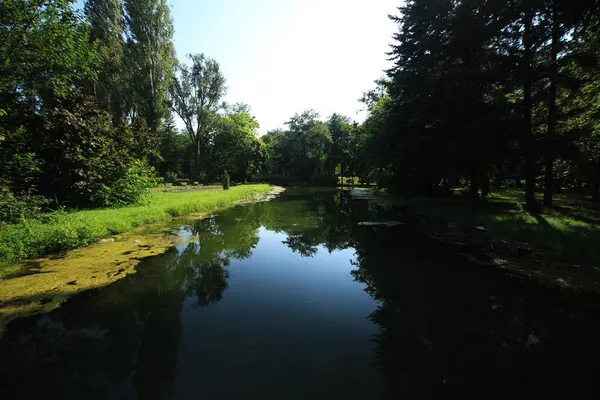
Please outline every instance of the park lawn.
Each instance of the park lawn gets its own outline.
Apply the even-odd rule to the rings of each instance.
[[[600,292],[600,206],[592,203],[588,199],[579,196],[562,194],[556,195],[553,208],[544,208],[539,214],[529,213],[523,208],[524,192],[517,189],[505,189],[490,193],[487,203],[473,205],[467,198],[460,196],[449,198],[421,198],[393,203],[406,212],[405,216],[416,215],[423,231],[432,236],[460,246],[471,254],[476,253],[495,264],[558,283]],[[543,195],[537,194],[540,204]]]
[[[268,193],[271,189],[270,185],[243,185],[233,187],[229,190],[218,189],[183,192],[154,192],[148,204],[106,209],[88,210],[47,214],[40,220],[31,220],[16,224],[8,224],[0,225],[0,273],[4,266],[24,260],[85,246],[96,242],[100,239],[128,231],[138,226],[189,214],[210,212],[249,198]]]
[[[154,193],[177,192],[186,192],[195,191],[212,190],[221,189],[223,185],[197,185],[199,186],[194,185],[178,186],[172,185],[174,186],[169,187],[163,184],[151,190],[151,193],[156,194]]]

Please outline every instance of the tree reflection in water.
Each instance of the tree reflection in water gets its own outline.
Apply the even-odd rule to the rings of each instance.
[[[251,257],[253,249],[259,244],[259,227],[286,235],[283,244],[300,257],[313,257],[319,252],[355,248],[353,276],[380,305],[368,317],[381,331],[373,340],[377,366],[386,378],[389,398],[462,398],[567,396],[600,399],[595,374],[600,366],[600,326],[596,300],[571,291],[553,289],[509,276],[506,271],[475,265],[458,255],[456,249],[421,234],[418,219],[402,213],[406,225],[392,228],[361,227],[358,222],[397,219],[397,210],[383,210],[339,191],[290,192],[277,201],[239,206],[218,216],[193,223],[186,231],[200,239],[141,262],[138,274],[101,289],[83,293],[48,315],[13,322],[0,343],[0,362],[1,398],[62,398],[124,398],[155,399],[172,398],[182,332],[182,314],[186,298],[195,308],[216,305],[227,293],[230,263]]]
[[[385,233],[364,232],[356,236],[357,267],[353,274],[357,280],[366,284],[366,289],[381,305],[369,317],[382,331],[374,338],[379,368],[387,378],[390,398],[495,398],[500,397],[537,398],[559,394],[581,398],[598,398],[599,385],[594,373],[600,365],[600,325],[597,312],[584,295],[564,290],[548,288],[532,281],[525,281],[509,276],[507,272],[470,263],[449,246],[436,243],[428,238],[415,236],[409,227],[401,227]]]
[[[138,273],[107,287],[82,293],[69,301],[62,307],[44,317],[34,317],[14,322],[0,343],[0,357],[11,362],[3,362],[0,368],[2,379],[2,398],[18,399],[45,397],[65,399],[78,398],[130,398],[132,385],[138,399],[160,399],[172,392],[181,334],[181,312],[185,298],[194,297],[196,307],[208,306],[221,300],[228,285],[229,273],[226,268],[233,259],[247,258],[258,242],[258,221],[247,221],[239,227],[223,216],[194,222],[190,233],[200,238],[199,242],[172,248],[162,255],[146,259],[138,267]]]

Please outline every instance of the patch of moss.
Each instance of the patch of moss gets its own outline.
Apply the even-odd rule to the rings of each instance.
[[[136,272],[135,267],[142,259],[164,253],[169,248],[177,243],[178,239],[175,235],[164,235],[157,226],[154,234],[150,234],[145,226],[143,235],[138,229],[122,236],[120,240],[113,243],[97,244],[58,255],[38,259],[15,266],[14,270],[20,271],[23,275],[2,280],[0,286],[0,334],[7,324],[14,319],[51,311],[71,296],[83,291],[108,285],[128,275]]]
[[[136,273],[136,267],[143,259],[164,253],[172,246],[184,244],[184,239],[178,236],[175,227],[185,224],[177,220],[162,222],[141,226],[127,233],[114,237],[116,242],[97,244],[6,267],[2,270],[4,279],[0,279],[0,337],[7,324],[15,319],[48,312],[58,307],[71,296],[84,291],[109,285],[131,274]],[[278,187],[272,187],[271,192],[251,196],[249,200],[235,201],[214,207],[208,212],[191,214],[185,218],[185,222],[195,219],[202,219],[213,213],[244,203],[269,200],[285,189]],[[199,239],[191,236],[187,241],[195,241]]]

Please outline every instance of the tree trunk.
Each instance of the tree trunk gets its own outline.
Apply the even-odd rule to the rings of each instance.
[[[481,190],[481,200],[485,202],[487,201],[490,190],[490,178],[486,172],[484,171],[480,176],[479,183]]]
[[[531,210],[536,208],[535,191],[535,141],[532,130],[532,61],[533,57],[532,44],[532,35],[533,13],[530,8],[525,12],[524,19],[524,31],[523,42],[524,46],[523,75],[523,80],[524,98],[523,102],[524,124],[523,139],[524,161],[524,167],[526,199],[526,208]]]
[[[473,202],[479,202],[480,199],[479,194],[479,179],[477,167],[471,166],[470,171],[470,184],[469,191],[470,197]]]
[[[194,170],[192,176],[192,180],[200,179],[200,166],[201,160],[200,156],[201,150],[201,144],[199,140],[196,140],[194,144],[195,148],[194,149]]]
[[[553,194],[554,178],[553,174],[554,160],[554,142],[556,134],[557,120],[557,108],[556,104],[558,71],[558,54],[560,35],[559,28],[559,24],[556,4],[557,0],[553,0],[552,5],[552,38],[551,49],[550,82],[548,112],[548,129],[545,146],[545,173],[544,206],[552,206],[553,198]]]
[[[596,177],[593,179],[592,186],[592,201],[595,202],[600,202],[600,178]]]

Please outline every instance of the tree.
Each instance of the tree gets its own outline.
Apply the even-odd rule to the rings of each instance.
[[[113,124],[121,124],[126,112],[125,96],[124,89],[129,78],[124,73],[123,57],[125,48],[125,23],[122,0],[85,0],[85,11],[90,23],[90,41],[98,41],[103,61],[103,65],[98,80],[94,85],[92,92],[100,105],[111,113]]]
[[[581,34],[593,29],[598,13],[597,3],[530,0],[445,1],[410,0],[400,8],[400,15],[391,17],[400,26],[390,53],[395,65],[388,73],[390,81],[384,86],[378,81],[376,90],[365,93],[361,99],[367,106],[370,114],[362,128],[363,170],[391,173],[390,189],[407,194],[432,194],[456,185],[468,185],[472,199],[478,200],[487,193],[491,176],[498,181],[505,175],[526,178],[526,205],[531,210],[536,210],[535,189],[542,159],[545,166],[545,203],[552,204],[554,162],[582,130],[582,107],[574,106],[572,93],[581,87],[573,73],[578,46],[587,41]],[[377,105],[387,96],[388,105],[382,108]]]
[[[0,3],[0,109],[3,115],[0,121],[0,158],[2,162],[0,170],[0,181],[10,195],[26,198],[33,203],[31,195],[38,194],[49,196],[56,194],[60,197],[74,195],[74,187],[64,193],[57,193],[46,179],[50,170],[56,170],[68,149],[81,151],[79,157],[84,157],[88,148],[66,149],[64,139],[66,134],[53,116],[62,115],[80,115],[81,109],[77,105],[85,101],[86,83],[96,81],[101,65],[101,58],[96,44],[90,42],[90,32],[82,14],[71,7],[68,1],[18,1],[11,0]],[[62,181],[71,180],[77,171],[60,170]],[[99,111],[93,105],[92,113]]]
[[[246,181],[261,170],[264,158],[264,144],[258,138],[259,123],[250,113],[251,109],[247,104],[239,103],[229,108],[224,118],[222,125],[215,134],[211,153],[211,166],[219,171],[228,171],[233,180]]]
[[[352,128],[349,118],[335,113],[327,120],[327,125],[331,135],[332,140],[332,144],[328,162],[330,163],[337,175],[338,168],[342,183],[343,183],[344,174],[349,162],[349,155],[351,142]]]
[[[183,120],[188,135],[194,146],[194,163],[195,167],[194,176],[201,172],[202,152],[207,150],[210,143],[210,135],[214,133],[215,128],[220,121],[219,117],[216,113],[222,106],[220,102],[226,93],[226,81],[220,69],[218,62],[202,54],[188,55],[192,63],[191,68],[184,64],[179,64],[177,68],[178,73],[172,78],[169,93],[169,103],[173,111]]]
[[[166,0],[124,0],[128,36],[126,57],[128,62],[130,89],[131,117],[134,122],[139,116],[146,121],[152,132],[156,134],[161,119],[167,116],[168,110],[166,101],[169,84],[172,78],[176,62],[174,49],[172,41],[174,30],[170,11]]]
[[[332,181],[334,174],[334,168],[326,163],[331,148],[332,142],[331,134],[326,124],[318,119],[319,115],[315,110],[307,110],[300,114],[296,114],[285,124],[289,126],[289,131],[287,134],[287,140],[289,140],[289,146],[293,149],[290,160],[291,173],[303,181]]]
[[[291,154],[291,150],[288,145],[289,144],[286,133],[283,129],[278,129],[267,132],[261,139],[265,147],[265,171],[270,174],[284,174],[287,170],[287,165]]]
[[[191,177],[190,167],[193,162],[193,151],[190,139],[185,133],[179,132],[175,125],[175,121],[171,115],[162,122],[158,131],[158,137],[160,141],[160,154],[161,160],[158,165],[158,170],[161,176],[169,178],[169,183],[173,183],[174,179],[188,176]]]

